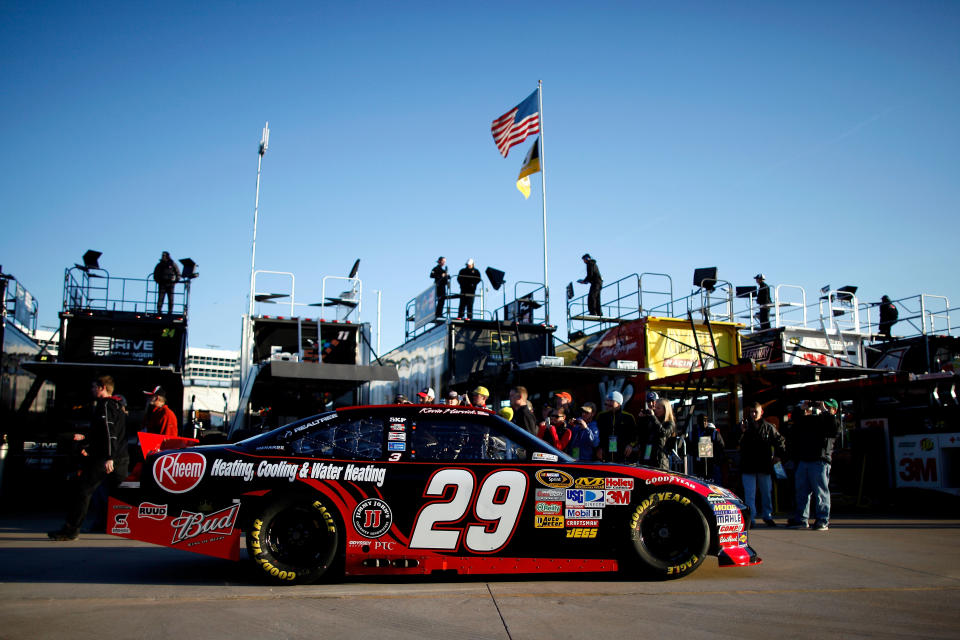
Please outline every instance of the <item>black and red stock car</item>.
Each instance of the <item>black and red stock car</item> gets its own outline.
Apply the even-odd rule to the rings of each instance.
[[[402,405],[346,408],[311,417],[237,443],[162,451],[148,455],[138,481],[111,498],[108,531],[115,535],[234,560],[240,559],[240,531],[245,533],[248,556],[270,579],[284,583],[310,583],[326,575],[494,574],[517,573],[629,571],[659,578],[678,578],[694,572],[709,554],[718,556],[721,567],[753,565],[762,562],[748,543],[749,510],[733,493],[688,476],[637,466],[578,462],[489,411],[453,406]]]

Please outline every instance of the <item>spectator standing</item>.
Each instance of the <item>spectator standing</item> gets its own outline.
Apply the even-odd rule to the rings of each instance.
[[[759,273],[754,277],[757,284],[757,295],[756,300],[758,307],[757,317],[759,322],[759,330],[770,329],[770,324],[769,318],[770,314],[770,309],[772,302],[769,287],[765,281],[765,274]]]
[[[598,460],[619,462],[624,460],[624,452],[628,443],[636,440],[637,430],[637,423],[635,417],[622,409],[623,395],[617,391],[609,391],[604,403],[605,409],[597,418],[597,424],[599,441],[594,453]]]
[[[472,391],[470,398],[470,403],[473,407],[480,408],[486,408],[487,400],[490,394],[486,387],[482,386],[478,386]]]
[[[754,516],[758,513],[766,526],[775,527],[776,523],[772,517],[772,478],[774,471],[774,464],[778,457],[785,455],[786,445],[784,438],[770,423],[762,419],[763,409],[759,403],[752,403],[745,411],[747,418],[741,423],[740,454],[740,462],[742,481],[744,489],[744,500]],[[756,510],[756,496],[758,489],[760,494],[760,509]]]
[[[787,527],[796,527],[807,528],[810,512],[810,501],[813,496],[815,521],[812,529],[823,531],[828,529],[831,505],[830,501],[829,482],[833,450],[835,441],[840,435],[841,426],[838,417],[839,404],[835,399],[831,399],[820,403],[814,411],[800,416],[791,432],[791,453],[796,463],[795,481],[796,493],[796,511],[794,517],[788,520]]]
[[[528,392],[526,388],[522,386],[514,386],[509,393],[510,403],[513,410],[513,415],[512,422],[530,433],[536,435],[537,431],[537,421],[535,416],[528,405]]]
[[[163,251],[160,260],[155,267],[153,273],[153,278],[157,284],[158,288],[158,294],[157,313],[161,315],[163,305],[164,295],[167,299],[168,314],[173,314],[173,298],[175,285],[179,280],[181,276],[179,269],[167,251]]]
[[[586,266],[586,277],[577,281],[582,284],[589,284],[590,288],[588,294],[588,314],[592,316],[602,316],[600,297],[603,281],[595,260],[587,253],[581,257]]]
[[[129,462],[126,437],[125,413],[117,397],[113,396],[115,382],[111,376],[106,375],[98,377],[91,387],[95,402],[88,436],[74,437],[79,440],[87,440],[88,448],[82,462],[74,493],[70,501],[63,526],[58,530],[49,532],[48,536],[55,541],[76,540],[89,508],[91,497],[100,485],[109,478],[112,484],[117,485],[126,478]]]
[[[461,403],[459,394],[456,390],[450,389],[447,394],[446,404],[452,406],[456,406]]]
[[[430,273],[430,277],[434,280],[435,286],[436,308],[436,317],[440,318],[443,314],[447,288],[450,278],[446,264],[446,258],[441,255]]]
[[[881,299],[879,310],[879,318],[878,333],[883,340],[892,340],[891,331],[892,327],[898,320],[898,310],[887,295],[883,295]]]
[[[585,402],[581,409],[581,417],[573,421],[571,427],[572,435],[566,451],[576,459],[582,461],[592,461],[596,459],[595,451],[599,442],[599,430],[595,419],[596,415],[596,406],[591,402]]]
[[[458,318],[472,318],[475,295],[476,290],[481,281],[481,275],[479,271],[474,265],[474,261],[471,257],[466,263],[466,266],[458,272],[457,280],[460,290],[460,300],[458,312]]]
[[[433,404],[435,400],[435,393],[431,386],[423,389],[417,394],[418,404]]]
[[[631,444],[625,454],[627,460],[642,460],[644,464],[666,470],[670,470],[670,451],[668,443],[675,433],[675,420],[672,408],[669,402],[659,397],[657,393],[652,391],[647,394],[647,406],[642,412],[638,422],[637,437]]]
[[[166,404],[167,398],[163,387],[157,386],[151,391],[142,392],[147,396],[147,410],[141,428],[148,433],[160,434],[166,437],[179,437],[176,415]]]

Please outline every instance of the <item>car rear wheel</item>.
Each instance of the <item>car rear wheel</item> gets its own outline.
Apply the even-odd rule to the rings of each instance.
[[[643,497],[635,506],[630,518],[630,536],[638,569],[644,575],[659,579],[674,579],[688,575],[698,568],[706,556],[710,540],[710,533],[707,521],[697,504],[688,496],[675,492],[657,492]]]
[[[305,584],[315,582],[327,573],[334,561],[340,542],[339,528],[331,510],[319,499],[301,499],[290,498],[268,504],[253,518],[247,537],[247,545],[249,556],[269,580],[283,584]]]

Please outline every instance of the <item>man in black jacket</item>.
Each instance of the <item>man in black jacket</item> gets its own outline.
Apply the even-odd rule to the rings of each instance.
[[[882,295],[879,311],[879,317],[878,334],[885,340],[892,340],[891,331],[892,327],[898,320],[898,310],[887,295]]]
[[[759,330],[770,329],[770,308],[772,304],[769,285],[765,282],[765,278],[764,274],[760,273],[755,276],[755,280],[757,284],[757,296],[756,301],[758,308],[757,316],[759,323]]]
[[[786,445],[784,438],[770,422],[762,420],[763,410],[759,403],[747,404],[745,411],[747,418],[741,424],[742,434],[740,440],[740,466],[744,492],[744,501],[750,509],[755,521],[756,511],[756,491],[760,490],[760,507],[759,514],[764,523],[771,527],[777,526],[772,517],[772,480],[776,458],[785,455]]]
[[[153,273],[153,277],[158,287],[158,297],[157,314],[162,313],[163,301],[165,295],[167,297],[168,309],[168,314],[173,314],[173,297],[175,284],[179,281],[181,274],[176,264],[172,259],[167,251],[164,251],[159,262],[156,266]]]
[[[459,271],[457,279],[460,289],[460,300],[458,314],[458,318],[472,318],[475,292],[481,280],[481,275],[478,269],[475,268],[473,259],[471,257],[466,263],[465,267]]]
[[[74,495],[69,504],[64,524],[59,530],[47,533],[55,541],[75,540],[88,511],[91,497],[103,481],[109,478],[114,485],[123,481],[127,475],[129,462],[126,439],[125,416],[119,397],[113,396],[114,380],[110,375],[101,376],[93,383],[92,392],[96,400],[88,434],[76,434],[73,439],[87,443],[78,477]]]
[[[581,257],[586,266],[586,277],[577,282],[590,285],[588,296],[588,314],[592,316],[602,316],[602,312],[600,298],[600,292],[602,287],[603,281],[595,260],[587,253]]]
[[[440,256],[436,264],[430,272],[430,277],[434,280],[435,286],[436,308],[436,317],[440,318],[443,314],[446,295],[446,289],[450,278],[446,264],[446,257]]]
[[[509,393],[510,403],[513,410],[512,422],[535,436],[537,432],[537,421],[535,416],[528,405],[528,392],[526,388],[522,386],[516,386],[511,388]]]
[[[808,528],[811,494],[813,497],[815,522],[812,529],[823,531],[828,529],[830,510],[829,478],[835,439],[840,436],[840,422],[837,416],[839,405],[836,400],[831,399],[812,406],[807,402],[804,414],[798,418],[791,432],[791,454],[796,462],[796,511],[794,517],[788,520],[788,526]]]

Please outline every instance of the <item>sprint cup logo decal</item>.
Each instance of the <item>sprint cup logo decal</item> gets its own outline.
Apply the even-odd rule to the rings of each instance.
[[[232,533],[239,509],[239,503],[216,512],[206,515],[196,512],[182,511],[180,516],[170,522],[173,531],[172,545],[206,534],[228,536]]]
[[[204,474],[206,467],[206,458],[200,454],[193,452],[181,452],[165,455],[157,459],[153,467],[153,476],[158,485],[167,492],[176,494],[188,492],[199,484]]]

